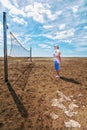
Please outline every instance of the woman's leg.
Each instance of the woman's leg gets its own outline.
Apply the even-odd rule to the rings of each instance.
[[[59,76],[59,72],[61,71],[56,71],[58,76]]]

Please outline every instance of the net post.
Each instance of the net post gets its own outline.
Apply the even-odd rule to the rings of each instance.
[[[8,82],[8,67],[7,54],[7,25],[6,12],[3,12],[3,35],[4,49],[4,81],[7,82]]]
[[[30,60],[32,63],[32,47],[30,47]]]

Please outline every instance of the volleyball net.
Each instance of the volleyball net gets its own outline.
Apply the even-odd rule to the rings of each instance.
[[[28,79],[28,76],[32,68],[32,64],[31,60],[32,62],[32,57],[31,52],[32,54],[31,50],[31,46],[29,50],[20,42],[12,32],[10,32],[10,47],[7,48],[9,48],[8,55],[8,78],[11,82],[13,84],[19,83],[17,84],[20,84],[15,87],[19,87],[21,86],[23,90],[24,88],[24,87],[27,82],[26,80]]]
[[[30,50],[29,50],[23,46],[21,42],[19,42],[19,41],[11,31],[10,33],[10,38],[11,44],[10,51],[8,55],[11,57],[17,57],[15,58],[20,57],[26,57],[24,58],[28,57],[26,58],[31,58],[31,47],[30,49]]]

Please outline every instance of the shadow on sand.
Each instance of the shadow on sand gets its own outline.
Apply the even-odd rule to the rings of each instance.
[[[26,109],[22,103],[19,99],[17,95],[11,85],[9,81],[8,80],[7,86],[9,90],[11,95],[12,95],[12,97],[15,102],[19,112],[20,112],[21,116],[23,117],[27,117],[28,115],[28,113]]]
[[[26,109],[18,97],[14,89],[13,88],[15,83],[16,85],[17,81],[18,83],[20,79],[23,78],[24,74],[25,76],[25,77],[23,81],[24,82],[19,82],[22,84],[18,84],[20,85],[16,87],[22,86],[23,89],[23,91],[26,85],[26,83],[28,79],[28,77],[30,73],[31,72],[34,65],[33,64],[29,64],[19,77],[18,77],[16,81],[14,81],[14,84],[11,84],[9,80],[7,83],[7,86],[10,92],[10,94],[11,94],[14,101],[17,107],[19,112],[21,115],[21,116],[25,118],[26,117],[28,117],[28,113]]]
[[[81,83],[77,81],[72,78],[67,78],[62,76],[60,77],[63,81],[64,80],[68,82],[70,82],[76,84],[81,84]]]
[[[30,74],[34,66],[34,63],[31,63],[27,66],[26,67],[23,71],[22,74],[20,74],[17,78],[12,84],[12,86],[16,86],[15,85],[20,88],[24,91],[25,88]]]

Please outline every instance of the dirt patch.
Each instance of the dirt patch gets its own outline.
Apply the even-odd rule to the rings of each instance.
[[[10,60],[8,61],[9,73],[9,83],[7,84],[4,83],[3,75],[3,60],[0,60],[0,130],[54,130],[58,130],[56,129],[67,130],[69,126],[73,130],[87,130],[87,76],[87,58],[64,58],[62,59],[60,76],[61,75],[60,79],[54,78],[55,72],[53,65],[53,61],[50,59],[43,59],[39,58],[41,59],[33,59],[33,63],[29,63],[29,61],[24,59],[14,59],[14,61]]]

